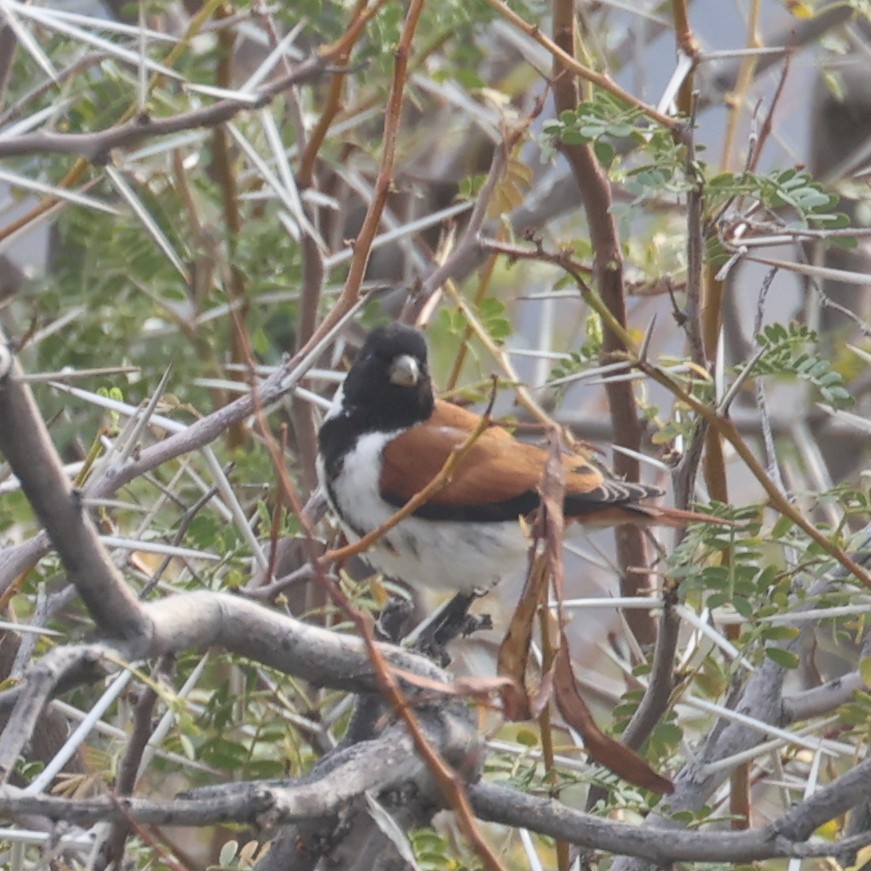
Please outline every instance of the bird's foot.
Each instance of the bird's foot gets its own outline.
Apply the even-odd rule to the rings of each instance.
[[[468,613],[468,609],[476,599],[486,594],[486,590],[476,590],[468,593],[462,592],[457,594],[418,627],[405,639],[405,643],[413,649],[422,653],[444,667],[449,664],[451,660],[446,648],[449,643],[458,637],[468,637],[478,631],[492,628],[492,621],[490,615],[473,615]]]

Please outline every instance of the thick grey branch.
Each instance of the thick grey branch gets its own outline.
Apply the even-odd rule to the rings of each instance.
[[[394,789],[413,783],[417,790],[429,796],[435,809],[441,794],[433,779],[426,762],[416,753],[414,741],[403,723],[397,723],[376,739],[360,743],[340,752],[347,757],[321,777],[318,766],[313,772],[314,780],[304,788],[299,786],[276,789],[273,813],[279,821],[290,815],[298,818],[304,811],[312,817],[314,808],[320,811],[319,816],[326,816],[339,810],[342,805],[369,790],[376,794],[388,789]],[[469,758],[478,748],[477,730],[468,709],[462,703],[443,707],[433,706],[419,710],[417,716],[428,742],[439,754],[441,758],[457,767],[467,768]]]
[[[217,800],[231,797],[234,803],[240,795],[269,790],[275,799],[269,810],[275,823],[304,819],[327,817],[340,811],[344,805],[368,791],[377,793],[411,781],[429,780],[427,765],[416,753],[413,741],[403,723],[396,723],[384,730],[379,736],[335,751],[319,761],[309,773],[292,783],[276,780],[260,783],[237,783],[206,787],[183,794],[180,798]],[[418,718],[428,740],[439,752],[442,757],[459,765],[476,746],[477,734],[465,705],[440,706],[436,705],[418,710]]]
[[[596,817],[569,808],[557,801],[524,794],[505,786],[489,783],[474,784],[466,787],[477,817],[509,826],[522,827],[584,847],[638,856],[659,864],[676,861],[746,862],[775,857],[840,856],[851,853],[871,839],[871,835],[828,843],[810,844],[804,841],[816,827],[841,813],[847,802],[869,792],[871,763],[865,763],[821,792],[798,804],[795,809],[765,828],[746,831],[665,831]],[[143,825],[182,825],[203,826],[229,822],[276,823],[310,819],[340,805],[313,794],[308,785],[277,787],[252,784],[198,799],[180,799],[165,801],[107,797],[73,801],[48,795],[30,796],[10,786],[0,788],[0,813],[36,815],[79,825],[127,817]],[[341,788],[335,780],[329,785]],[[386,768],[375,765],[386,775]]]
[[[860,671],[856,670],[807,690],[783,696],[781,722],[785,724],[831,713],[838,707],[851,701],[858,692],[867,692],[868,688],[866,681]],[[859,660],[867,658],[871,653],[871,630],[866,629],[859,653]]]
[[[144,825],[177,825],[206,826],[234,820],[252,823],[272,805],[274,798],[270,789],[250,790],[244,794],[218,799],[184,800],[185,799],[155,801],[144,799],[108,796],[72,801],[59,797],[44,795],[26,795],[22,789],[6,785],[0,788],[0,811],[4,816],[35,815],[76,825],[88,825],[104,821],[116,822],[131,819]]]
[[[784,818],[765,828],[738,832],[666,831],[599,818],[571,809],[556,800],[537,798],[491,782],[468,786],[469,796],[477,816],[482,819],[516,827],[522,827],[588,848],[635,856],[658,865],[677,861],[744,862],[777,857],[819,855],[837,856],[855,851],[857,839],[816,845],[802,842],[813,830],[809,825],[811,810],[803,816],[804,807],[812,803],[818,825],[838,815],[840,810],[829,811],[823,801],[806,800]],[[790,825],[793,815],[809,822],[803,826]],[[864,776],[867,785],[869,773],[866,769]],[[832,788],[847,778],[841,778]],[[864,842],[871,840],[870,832]]]
[[[867,686],[860,672],[854,671],[816,687],[800,692],[784,696],[782,707],[782,723],[789,723],[808,719],[830,713],[853,698],[857,692],[867,691]]]
[[[142,605],[144,615],[155,629],[151,634],[128,640],[110,638],[103,643],[55,648],[30,670],[23,686],[0,694],[0,709],[14,703],[10,720],[0,739],[0,771],[11,769],[45,703],[71,671],[102,661],[108,663],[117,660],[129,662],[216,645],[320,686],[360,692],[377,692],[378,681],[362,640],[298,621],[253,602],[227,594],[198,591]],[[449,685],[450,677],[423,657],[386,644],[381,648],[391,666],[424,677],[430,683]]]
[[[229,651],[304,679],[319,686],[361,692],[378,691],[378,683],[363,641],[355,636],[345,635],[282,615],[256,603],[228,594],[200,591],[173,597],[147,604],[144,608],[156,627],[150,646],[129,644],[130,658],[135,659],[219,645]],[[450,678],[427,659],[390,645],[381,648],[391,665],[440,683],[450,683]]]
[[[822,824],[846,812],[871,797],[871,760],[866,759],[848,772],[794,807],[772,825],[779,834],[792,839],[806,839]]]

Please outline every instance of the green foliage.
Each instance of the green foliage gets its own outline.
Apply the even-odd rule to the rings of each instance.
[[[562,360],[552,368],[548,380],[550,384],[557,382],[567,382],[574,376],[600,365],[600,356],[603,339],[603,331],[601,319],[594,311],[587,316],[585,323],[585,340],[579,349],[572,351],[567,360]],[[555,384],[555,397],[559,400],[567,388],[568,383]]]
[[[715,512],[749,524],[739,531],[710,528],[704,525],[690,527],[686,537],[669,557],[669,576],[680,582],[679,597],[690,606],[736,612],[745,621],[735,644],[744,657],[757,664],[762,656],[789,670],[800,665],[799,653],[789,645],[799,634],[799,628],[776,620],[791,600],[794,608],[803,595],[802,588],[795,586],[795,580],[803,572],[821,573],[822,550],[802,534],[784,517],[761,537],[753,506],[738,512],[714,505]],[[713,659],[707,658],[694,677],[694,684],[703,695],[718,698],[726,689],[731,681],[726,672],[716,670]],[[822,609],[852,602],[848,587],[817,600],[808,599],[802,604]],[[785,546],[801,556],[799,564],[788,569],[780,556]],[[832,621],[836,631],[849,631],[850,619]]]
[[[486,175],[482,173],[479,173],[466,177],[460,180],[458,188],[458,199],[465,200],[474,200],[478,195],[486,179]]]
[[[262,860],[268,850],[268,846],[263,848],[257,840],[251,840],[241,844],[235,840],[229,840],[223,844],[219,854],[218,865],[209,867],[209,871],[247,871],[247,869],[254,868],[258,862]]]
[[[841,374],[833,368],[829,358],[816,350],[819,342],[816,332],[802,324],[792,322],[788,324],[775,323],[765,326],[757,336],[757,343],[764,353],[754,362],[751,372],[755,375],[769,375],[785,377],[797,377],[813,385],[819,392],[823,400],[835,408],[849,407],[855,401],[849,392]]]
[[[830,490],[817,493],[816,497],[821,504],[833,504],[850,516],[857,518],[861,522],[871,515],[871,490],[866,486],[857,487],[847,481],[834,487]],[[870,476],[866,472],[865,479]]]
[[[482,299],[476,308],[476,315],[479,322],[496,344],[501,344],[513,334],[514,328],[505,303],[501,300],[491,296]],[[470,325],[468,318],[461,308],[442,308],[439,313],[439,327],[454,337],[465,337],[466,332]]]
[[[795,652],[778,647],[772,646],[766,646],[764,650],[766,656],[782,667],[788,669],[794,669],[798,667],[800,663],[799,657]]]
[[[429,828],[420,828],[409,833],[410,842],[418,865],[421,871],[481,871],[482,866],[476,863],[468,865],[458,860],[454,854],[454,848],[445,838],[434,830]]]
[[[823,226],[829,229],[843,228],[850,224],[846,215],[830,211],[838,204],[838,197],[826,191],[807,171],[793,168],[771,170],[767,173],[748,172],[740,173],[720,173],[708,179],[705,188],[707,208],[711,214],[717,213],[721,206],[737,197],[751,197],[773,211],[790,206],[797,218],[796,227]]]
[[[654,728],[642,749],[642,754],[656,766],[663,767],[676,754],[685,731],[679,725],[675,711],[670,709],[663,718]],[[633,689],[625,691],[620,701],[613,710],[613,730],[616,736],[622,735],[635,713],[644,695],[643,691]],[[650,666],[645,662],[633,670],[637,677],[649,678]]]
[[[478,309],[478,313],[482,323],[488,335],[500,345],[513,334],[514,328],[506,306],[504,302],[493,297],[487,297],[480,302]]]
[[[705,512],[717,514],[744,525],[740,533],[735,528],[703,524],[691,526],[686,536],[669,556],[669,576],[680,584],[679,593],[683,601],[696,601],[700,594],[707,608],[716,608],[727,605],[748,619],[770,605],[788,590],[788,581],[769,564],[765,554],[766,541],[754,533],[754,529],[758,531],[757,507],[752,506],[739,510],[717,504],[704,507]],[[729,553],[728,561],[722,562],[721,554]]]
[[[839,718],[864,744],[871,739],[871,696],[866,690],[856,692],[852,699],[839,707],[837,713]],[[862,675],[868,675],[867,659],[863,663]],[[868,677],[865,677],[867,687]]]
[[[591,101],[582,102],[574,111],[563,111],[558,119],[545,122],[543,129],[546,138],[543,159],[550,159],[556,141],[571,145],[590,144],[603,166],[609,168],[613,179],[621,184],[632,197],[629,202],[615,203],[611,208],[617,214],[628,215],[633,206],[652,198],[661,199],[667,194],[683,195],[698,183],[686,173],[686,148],[678,144],[667,130],[652,124],[639,109],[624,104],[609,94],[597,91]],[[631,150],[626,145],[634,147],[637,151],[625,167],[622,155]]]
[[[0,534],[11,530],[17,524],[27,523],[28,526],[32,520],[32,513],[29,503],[22,492],[15,492],[4,495],[0,507]]]
[[[574,110],[563,111],[557,119],[546,121],[543,126],[543,132],[552,149],[556,142],[572,145],[592,144],[598,158],[604,165],[609,166],[617,153],[611,140],[634,138],[639,142],[649,134],[649,126],[640,110],[622,103],[609,94],[597,90],[592,100],[583,102]],[[550,159],[553,151],[544,151],[541,159]]]
[[[544,772],[539,760],[531,754],[519,753],[490,753],[487,758],[485,765],[485,770],[488,775],[517,788],[525,792],[531,791],[541,784],[544,776]],[[528,730],[521,730],[524,737],[523,746],[532,749],[537,749],[538,737]]]
[[[549,159],[556,142],[572,145],[590,144],[602,164],[613,169],[615,177],[633,197],[632,202],[616,207],[622,212],[648,199],[662,199],[665,194],[683,195],[700,184],[703,188],[706,215],[716,216],[724,206],[740,198],[750,198],[773,212],[789,208],[796,219],[791,226],[839,229],[850,225],[846,214],[832,211],[838,202],[838,197],[827,191],[806,170],[794,168],[776,169],[766,172],[710,172],[706,163],[699,159],[690,170],[687,165],[686,150],[668,132],[651,124],[638,109],[621,103],[609,94],[597,91],[591,101],[582,102],[576,109],[562,112],[559,118],[545,122],[543,129],[549,149],[544,152],[543,159]],[[629,140],[638,150],[629,167],[617,169],[619,142]],[[696,151],[702,151],[704,146],[699,144]]]

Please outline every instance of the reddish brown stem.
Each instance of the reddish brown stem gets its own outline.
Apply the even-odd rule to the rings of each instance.
[[[610,207],[612,199],[610,185],[590,145],[563,145],[561,149],[572,168],[588,223],[594,256],[594,274],[602,299],[616,321],[625,329],[627,322],[621,249]],[[638,596],[648,591],[649,579],[645,573],[625,571],[630,567],[642,567],[648,565],[647,546],[641,530],[627,525],[616,529],[618,561],[623,570],[621,585],[623,595]],[[639,450],[642,433],[631,382],[621,381],[606,386],[616,444],[635,451]],[[564,52],[574,57],[574,17],[571,0],[554,0],[554,42]],[[581,100],[578,78],[564,74],[561,62],[555,62],[553,90],[557,114],[575,109]],[[655,638],[655,624],[646,610],[632,610],[626,615],[629,624],[641,643],[651,643]],[[617,474],[630,480],[639,480],[639,461],[622,453],[615,453],[613,466]],[[603,356],[627,350],[620,336],[605,326],[603,348]]]

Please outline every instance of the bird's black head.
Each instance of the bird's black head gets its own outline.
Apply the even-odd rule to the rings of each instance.
[[[432,386],[427,364],[427,347],[422,333],[404,324],[395,323],[374,329],[367,338],[344,383],[343,389],[345,410],[363,430],[384,430],[406,427],[426,420],[432,413],[434,406]]]

